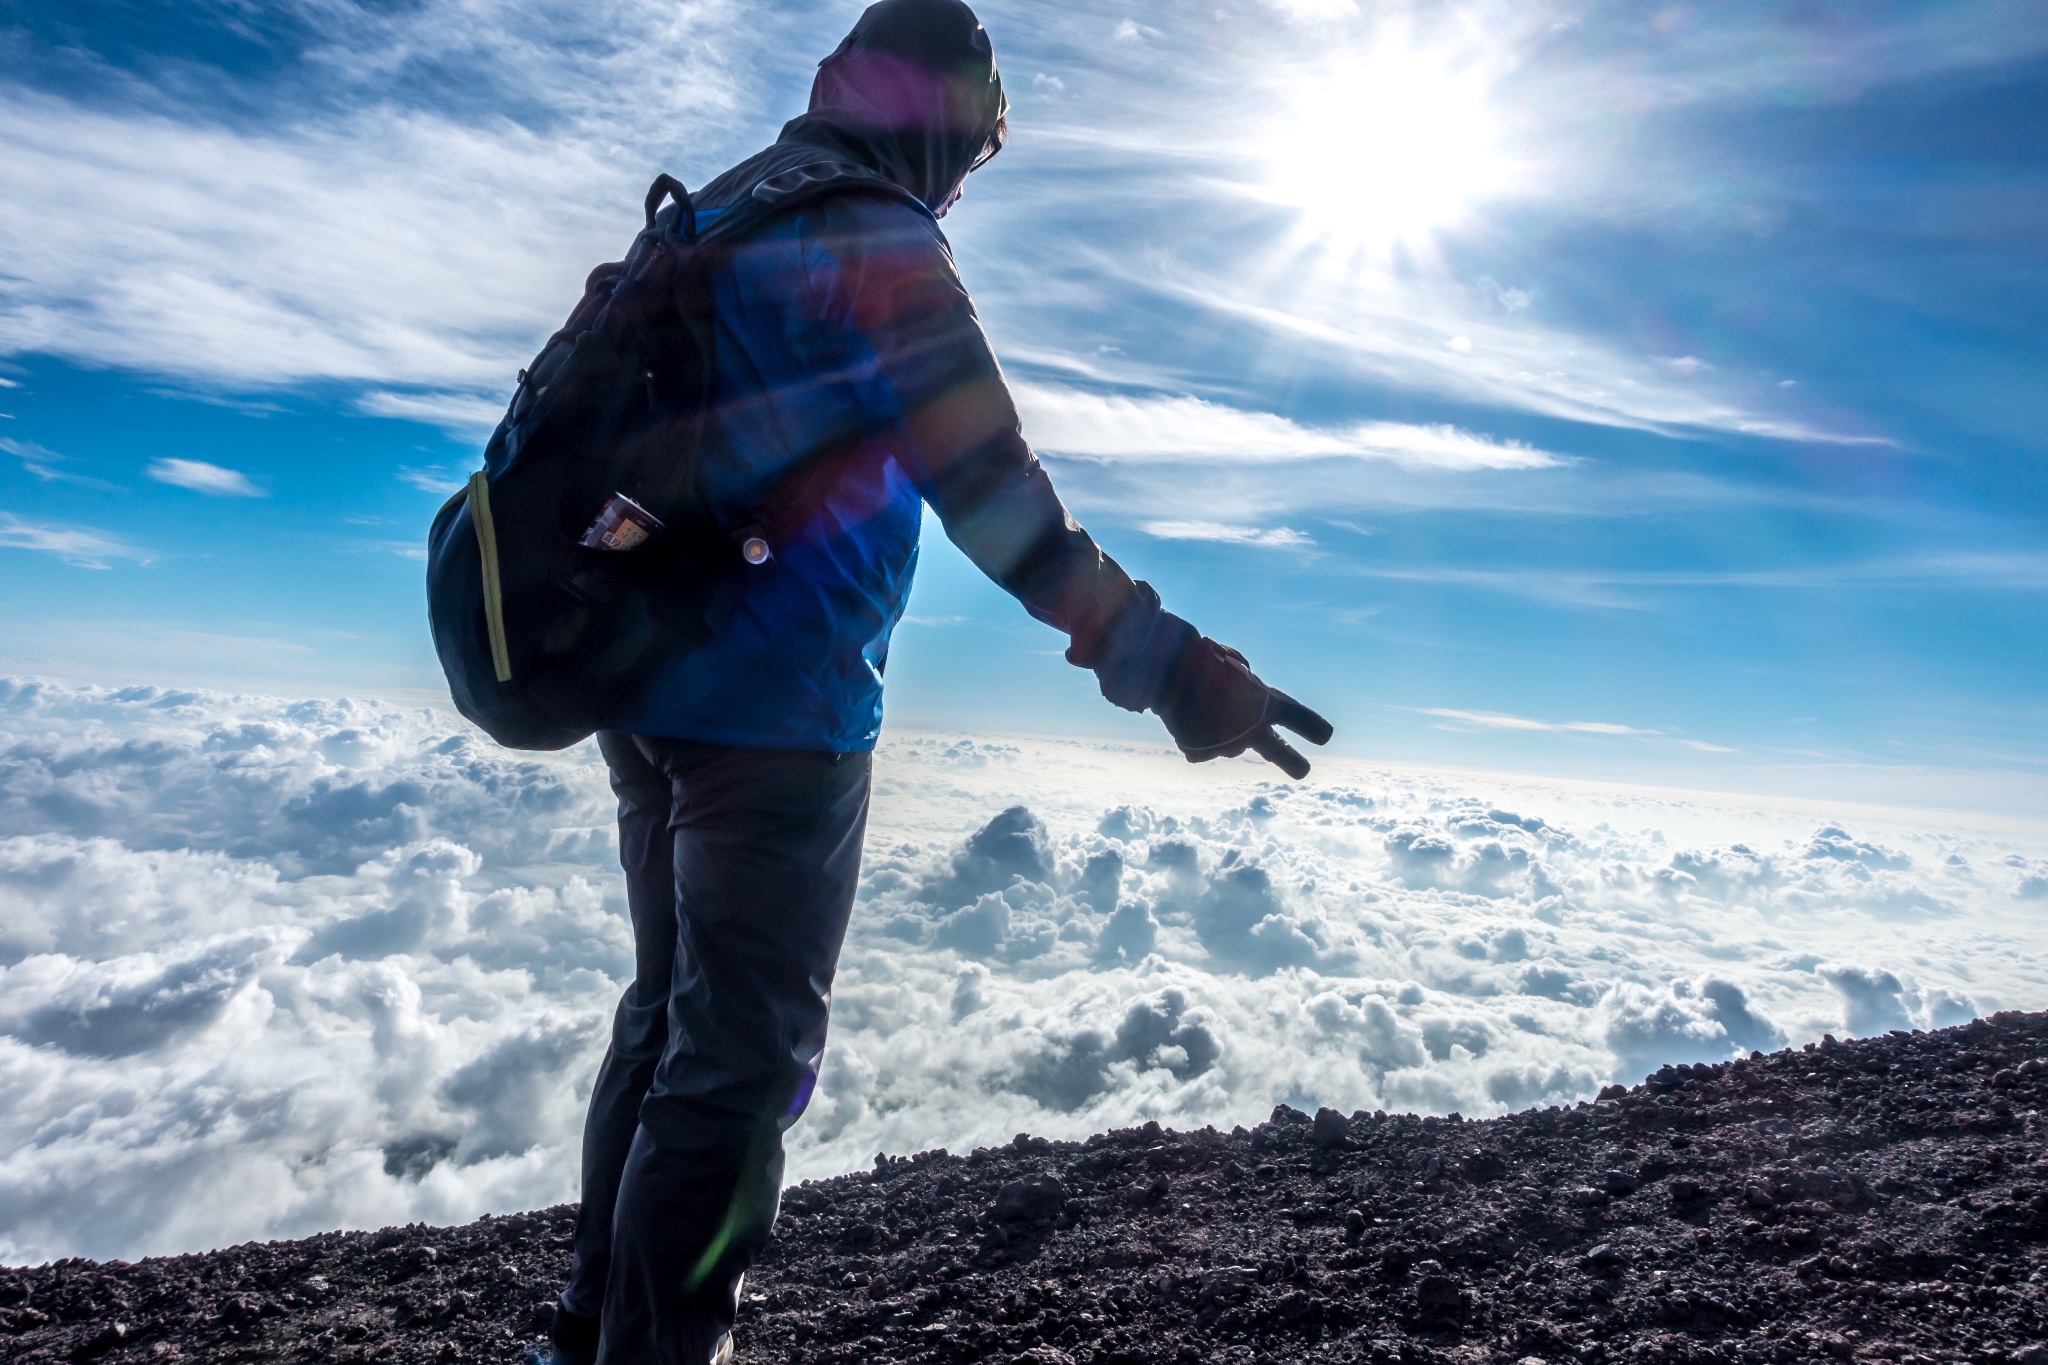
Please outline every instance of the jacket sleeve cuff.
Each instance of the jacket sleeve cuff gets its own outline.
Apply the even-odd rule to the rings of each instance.
[[[1095,670],[1103,697],[1123,709],[1139,711],[1157,708],[1180,661],[1200,635],[1190,623],[1164,610],[1158,594],[1147,582],[1134,583],[1135,591],[1103,635],[1091,659],[1077,658],[1070,649],[1069,660]]]

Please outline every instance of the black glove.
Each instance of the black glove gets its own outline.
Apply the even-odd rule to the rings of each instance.
[[[1310,772],[1310,764],[1275,731],[1282,725],[1320,746],[1330,740],[1334,729],[1322,716],[1256,677],[1240,653],[1205,636],[1194,640],[1179,660],[1155,709],[1189,762],[1201,762],[1220,757],[1234,757],[1250,749],[1298,781]]]
[[[1157,592],[1141,582],[1097,643],[1085,653],[1071,648],[1067,658],[1096,672],[1104,697],[1127,710],[1157,712],[1190,762],[1236,756],[1250,748],[1298,780],[1310,771],[1308,762],[1275,732],[1275,725],[1288,727],[1318,745],[1328,742],[1333,728],[1320,715],[1257,679],[1239,653],[1203,636],[1184,620],[1162,609]]]

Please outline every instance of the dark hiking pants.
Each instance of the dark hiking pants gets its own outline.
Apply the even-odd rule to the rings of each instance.
[[[775,1216],[783,1162],[782,1135],[810,1100],[825,1040],[830,987],[856,886],[869,795],[870,755],[756,750],[605,732],[598,737],[619,801],[620,848],[636,942],[635,980],[622,999],[591,1100],[584,1138],[581,1209],[564,1309],[600,1321],[603,1365],[702,1365],[733,1319],[741,1276],[765,1243]]]

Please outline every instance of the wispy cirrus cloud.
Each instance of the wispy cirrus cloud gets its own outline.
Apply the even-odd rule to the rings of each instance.
[[[573,146],[554,146],[514,127],[478,133],[430,116],[369,108],[328,126],[249,133],[128,113],[84,109],[50,98],[0,90],[0,132],[11,152],[0,166],[0,242],[6,242],[11,269],[0,285],[0,350],[34,351],[213,383],[268,386],[319,380],[430,383],[459,389],[502,383],[545,333],[606,239],[592,204],[614,204],[623,227],[632,190]],[[498,203],[506,179],[550,188],[527,204]],[[129,208],[117,221],[102,209],[101,186],[124,184]]]
[[[1588,570],[1538,565],[1501,569],[1476,569],[1442,566],[1359,566],[1351,571],[1363,577],[1466,586],[1572,605],[1629,609],[1644,606],[1654,593],[1691,589],[1824,592],[1882,589],[1939,590],[1958,588],[2026,593],[2048,592],[2048,555],[2028,549],[1983,549],[1813,564],[1760,564],[1750,567],[1699,569]]]
[[[474,416],[459,405],[503,387],[572,303],[592,262],[619,254],[638,225],[637,200],[655,169],[673,169],[696,183],[752,147],[755,107],[789,58],[777,39],[792,19],[722,1],[617,0],[570,10],[538,0],[433,1],[408,7],[295,6],[262,71],[188,71],[155,84],[67,45],[65,91],[0,80],[0,248],[10,265],[0,284],[0,352],[39,352],[210,384],[276,386],[324,380],[416,386],[429,397],[370,396],[367,410],[459,424]],[[123,186],[122,212],[106,212],[107,184]]]
[[[1234,26],[1234,61],[1216,61],[1212,23],[1162,21],[1157,39],[1131,51],[1119,88],[1093,87],[1086,118],[1073,100],[1037,111],[1077,188],[1042,183],[1010,205],[1004,235],[1030,258],[1016,270],[1016,303],[1065,295],[1048,280],[1091,278],[1101,297],[1144,298],[1143,317],[1196,310],[1152,347],[1172,351],[1171,334],[1194,338],[1189,367],[1211,371],[1215,337],[1243,337],[1240,353],[1274,352],[1398,390],[1572,421],[1674,435],[1731,434],[1787,443],[1885,447],[1900,439],[1879,424],[1758,375],[1753,356],[1706,347],[1711,339],[1643,335],[1611,310],[1571,305],[1572,288],[1518,247],[1521,231],[1556,232],[1566,220],[1591,230],[1672,229],[1703,214],[1739,236],[1763,232],[1778,198],[1811,192],[1772,164],[1743,171],[1678,125],[1707,105],[1733,110],[1792,90],[1821,103],[1927,73],[2007,61],[1981,35],[2009,31],[2019,53],[2048,44],[2048,23],[2024,4],[1960,2],[1822,26],[1803,16],[1754,11],[1681,32],[1612,11],[1594,18],[1563,5],[1313,5],[1302,25]],[[1446,241],[1424,232],[1363,265],[1345,225],[1392,209],[1369,193],[1337,190],[1343,212],[1297,212],[1275,172],[1306,149],[1327,188],[1332,165],[1390,167],[1427,196],[1471,179],[1469,199]],[[1413,105],[1377,119],[1343,97],[1392,53]],[[1093,202],[1104,177],[1144,210],[1143,250]],[[1327,147],[1326,104],[1360,114],[1359,125]],[[1452,128],[1484,129],[1460,167]],[[1453,155],[1437,161],[1413,148],[1441,140]],[[1512,174],[1467,175],[1498,163]]]
[[[360,553],[386,554],[417,562],[425,562],[428,556],[427,548],[423,541],[391,540],[362,540],[348,543],[346,548],[351,552]]]
[[[1802,444],[1890,447],[1898,443],[1886,434],[1828,424],[1785,411],[1775,385],[1720,383],[1695,356],[1689,369],[1676,369],[1659,357],[1631,354],[1607,338],[1520,315],[1489,318],[1449,280],[1404,280],[1377,291],[1353,295],[1305,288],[1293,297],[1276,297],[1234,272],[1199,271],[1175,260],[1167,277],[1136,270],[1126,276],[1132,288],[1154,288],[1203,309],[1317,348],[1361,372],[1447,398],[1587,424],[1677,435],[1690,430],[1728,433]]]
[[[1670,742],[1698,753],[1731,754],[1741,752],[1735,748],[1693,739],[1672,737],[1664,730],[1604,721],[1551,721],[1495,711],[1439,707],[1418,709],[1418,713],[1437,718],[1441,728],[1482,731],[1573,733]]]
[[[25,520],[10,513],[0,512],[0,547],[24,549],[52,555],[75,567],[99,570],[111,569],[116,562],[147,562],[150,556],[147,551],[113,534],[82,526]]]
[[[77,473],[65,467],[69,462],[66,456],[36,443],[0,437],[0,450],[15,456],[27,473],[43,483],[59,483],[113,490],[118,486],[104,480]]]
[[[0,438],[0,450],[15,456],[27,472],[37,479],[47,482],[64,479],[66,475],[55,467],[64,457],[35,443],[19,441],[9,438]]]
[[[1202,521],[1159,520],[1139,523],[1139,530],[1159,539],[1205,541],[1275,548],[1301,548],[1313,546],[1313,540],[1305,533],[1286,527],[1267,528]]]
[[[427,422],[460,437],[479,438],[489,434],[503,416],[505,403],[492,397],[469,393],[441,391],[407,392],[376,390],[365,394],[356,402],[359,410],[372,415]]]
[[[1485,729],[1533,731],[1572,731],[1610,735],[1659,735],[1662,731],[1633,727],[1617,723],[1584,721],[1566,722],[1550,722],[1503,713],[1449,708],[1424,708],[1421,713]]]
[[[1331,427],[1312,427],[1275,413],[1243,410],[1189,395],[1103,393],[1041,383],[1018,383],[1015,390],[1027,437],[1038,447],[1057,454],[1105,460],[1268,463],[1334,458],[1387,461],[1413,468],[1444,470],[1535,470],[1567,464],[1570,459],[1514,441],[1502,441],[1445,424],[1427,425],[1378,421]]]
[[[444,496],[451,495],[463,486],[465,480],[461,474],[441,467],[420,468],[414,467],[402,467],[397,474],[399,481],[422,491]]]
[[[1601,93],[1609,107],[1645,110],[1782,102],[1788,98],[1815,104],[1846,102],[1874,88],[2023,60],[2048,50],[2048,26],[2039,7],[2026,0],[1962,0],[1958,3],[1878,7],[1853,15],[1825,15],[1816,11],[1763,7],[1724,24],[1697,24],[1676,42],[1656,11],[1640,11],[1596,39],[1580,39],[1584,47],[1601,58],[1609,84]]]
[[[181,458],[163,458],[151,462],[147,467],[149,477],[159,482],[214,496],[241,497],[266,497],[266,493],[241,472],[207,462]]]

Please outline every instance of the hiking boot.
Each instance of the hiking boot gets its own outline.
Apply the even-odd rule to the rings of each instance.
[[[524,1357],[524,1365],[595,1365],[599,1343],[599,1319],[571,1312],[558,1303],[555,1307],[547,1341],[529,1348]]]
[[[715,1322],[708,1321],[687,1331],[682,1359],[694,1365],[731,1365],[735,1358],[735,1346],[732,1330],[718,1326]]]

